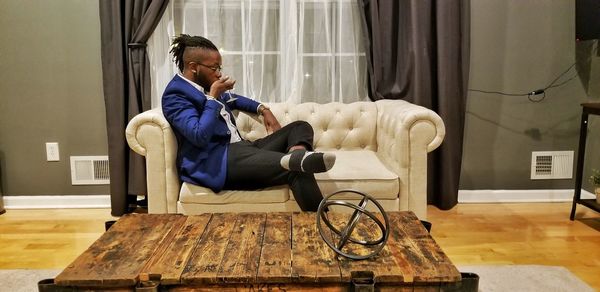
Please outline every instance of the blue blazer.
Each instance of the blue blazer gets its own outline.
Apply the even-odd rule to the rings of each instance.
[[[165,117],[173,129],[178,142],[177,165],[179,177],[183,181],[210,188],[215,192],[219,192],[224,186],[227,170],[227,151],[231,136],[226,123],[220,112],[222,106],[219,102],[207,99],[207,96],[177,74],[167,86],[162,97],[162,109]],[[231,110],[235,109],[253,113],[257,113],[259,103],[251,99],[238,95],[231,94],[232,98],[227,94],[222,94],[220,99],[229,113],[232,120],[235,125]]]

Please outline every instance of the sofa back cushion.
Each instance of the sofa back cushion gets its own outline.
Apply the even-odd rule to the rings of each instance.
[[[321,151],[334,150],[369,150],[376,151],[376,132],[377,110],[375,102],[357,102],[346,104],[336,102],[327,104],[307,103],[298,104],[282,103],[268,104],[282,126],[298,120],[304,120],[311,124],[315,133],[315,148]],[[265,129],[261,122],[256,118],[240,112],[236,118],[236,122],[243,138],[253,140],[263,137],[267,134]]]

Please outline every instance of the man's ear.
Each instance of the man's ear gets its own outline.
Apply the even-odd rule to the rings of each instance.
[[[198,64],[195,62],[189,62],[188,65],[188,67],[192,73],[197,74],[198,70]]]

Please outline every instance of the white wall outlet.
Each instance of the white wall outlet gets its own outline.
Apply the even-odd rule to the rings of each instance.
[[[60,160],[59,151],[59,147],[58,142],[47,142],[46,145],[46,149],[47,161],[58,161]]]

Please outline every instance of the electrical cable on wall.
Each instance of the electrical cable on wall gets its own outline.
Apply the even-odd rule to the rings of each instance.
[[[529,92],[525,93],[509,93],[497,91],[491,91],[475,89],[469,89],[468,91],[484,93],[489,94],[496,94],[508,96],[526,96],[530,102],[540,102],[545,99],[546,95],[546,90],[564,85],[579,75],[575,71],[575,75],[566,80],[556,84],[557,81],[566,74],[573,69],[576,63],[573,63],[570,67],[563,72],[557,77],[548,85],[546,87]],[[541,95],[541,97],[537,96]]]
[[[579,75],[577,71],[575,71],[575,75],[566,80],[556,84],[557,81],[574,68],[577,62],[575,62],[553,80],[546,87],[535,90],[530,92],[518,93],[510,93],[499,91],[494,91],[475,89],[469,89],[469,91],[485,93],[492,94],[497,94],[509,96],[527,96],[527,99],[532,102],[540,102],[546,98],[546,90],[557,87],[565,85]],[[591,43],[588,48],[593,50],[595,48],[597,54],[599,53],[598,46],[593,47],[595,43]],[[593,51],[586,61],[589,61],[594,53]],[[542,95],[539,98],[538,95]]]

